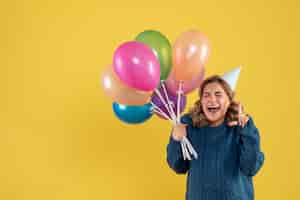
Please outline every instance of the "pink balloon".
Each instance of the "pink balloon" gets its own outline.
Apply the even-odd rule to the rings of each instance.
[[[160,65],[158,60],[153,52],[149,47],[142,43],[134,41],[124,43],[117,48],[114,54],[113,59],[113,64],[114,70],[120,79],[127,85],[138,90],[146,91],[150,91],[156,88],[160,81]]]
[[[204,79],[205,74],[205,70],[203,66],[200,73],[195,75],[191,80],[188,80],[182,81],[182,88],[183,92],[185,95],[195,90],[195,89],[200,87]],[[166,86],[171,93],[176,95],[179,88],[179,83],[181,82],[175,79],[174,71],[172,70],[168,78],[165,83],[166,83]]]

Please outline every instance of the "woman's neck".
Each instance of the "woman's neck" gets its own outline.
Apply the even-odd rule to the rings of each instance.
[[[225,118],[224,117],[220,119],[212,122],[209,122],[209,126],[214,127],[221,125],[224,121]]]

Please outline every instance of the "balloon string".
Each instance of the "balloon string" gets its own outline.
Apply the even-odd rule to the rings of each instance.
[[[177,100],[177,123],[180,123],[180,110],[181,96],[183,92],[182,91],[182,84],[183,84],[181,80],[179,83],[179,88],[177,92],[178,97]]]
[[[152,101],[150,102],[154,108],[154,112],[155,112],[162,115],[166,118],[173,124],[173,120],[163,111],[153,102]]]
[[[186,160],[187,159],[186,154],[186,150],[183,142],[182,141],[180,142],[181,146],[182,153],[183,155],[183,159]]]
[[[182,142],[185,145],[183,145],[186,149],[185,148],[187,158],[190,160],[191,160],[191,158],[189,154],[189,151],[196,159],[198,158],[198,154],[197,153],[187,138],[188,137],[183,137]],[[181,96],[183,93],[182,89],[183,85],[183,81],[180,81],[179,83],[179,87],[177,93],[178,96],[177,101],[177,123],[180,123],[180,110]]]
[[[185,151],[185,156],[188,160],[192,160],[192,159],[188,151],[184,140],[181,141],[183,147],[184,153]]]
[[[188,149],[191,153],[193,156],[194,154],[194,156],[197,160],[198,156],[198,154],[197,153],[189,141],[185,136],[183,139],[183,140],[185,144],[186,144]]]
[[[174,111],[172,105],[171,107],[171,102],[170,102],[166,88],[164,82],[162,81],[161,83],[164,93],[165,96],[167,101],[167,105],[168,105],[172,115],[172,119],[176,119],[177,116],[176,115]]]
[[[171,117],[174,122],[172,123],[175,124],[176,124],[176,118],[175,120],[167,104],[161,94],[159,90],[157,89],[154,90],[155,92],[158,96],[164,105],[168,112],[168,113]]]
[[[161,115],[169,120],[171,121],[169,122],[173,122],[166,114],[156,109],[153,109],[153,113],[154,112],[160,115]]]
[[[193,160],[191,158],[191,156],[188,150],[186,142],[184,139],[186,137],[182,137],[184,138],[180,141],[181,143],[181,147],[184,154],[184,157],[189,160]]]
[[[179,88],[177,94],[178,95],[177,102],[177,117],[170,103],[169,97],[168,96],[167,91],[163,82],[161,83],[167,102],[165,100],[159,90],[157,89],[154,90],[155,92],[158,96],[167,110],[170,117],[163,111],[153,102],[151,100],[151,104],[152,104],[154,108],[154,112],[155,112],[162,115],[166,118],[174,125],[177,125],[175,124],[180,123],[180,104],[182,92],[182,81],[180,81],[179,86]],[[189,159],[187,160],[192,160],[191,156],[189,152],[197,159],[198,156],[197,153],[192,146],[189,141],[186,137],[183,137],[183,138],[180,143],[181,143],[181,147],[183,155],[184,160]]]
[[[185,145],[184,144],[181,140],[180,142],[183,155],[183,159],[186,160],[188,159]]]

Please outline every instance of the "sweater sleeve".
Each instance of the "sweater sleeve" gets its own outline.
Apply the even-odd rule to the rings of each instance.
[[[167,162],[170,168],[174,170],[177,174],[185,174],[189,169],[189,162],[188,160],[184,160],[183,158],[181,146],[181,142],[179,141],[174,140],[172,136],[173,129],[172,128],[171,134],[169,138],[169,142],[167,146]],[[181,123],[185,123],[186,117],[181,118]]]
[[[245,175],[250,176],[254,176],[259,170],[262,166],[264,162],[265,158],[264,153],[261,151],[260,146],[260,140],[259,131],[256,127],[251,117],[249,117],[249,119],[245,127],[244,128],[240,127],[238,127],[239,133],[240,133],[239,146],[239,155],[240,169]]]
[[[172,138],[172,135],[171,135],[169,140],[169,144],[167,146],[167,160],[169,167],[173,169],[177,174],[184,174],[188,171],[189,167],[189,162],[188,160],[184,160],[183,158],[180,141],[177,141]]]

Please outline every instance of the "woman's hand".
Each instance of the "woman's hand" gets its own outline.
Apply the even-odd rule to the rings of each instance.
[[[184,137],[187,135],[186,130],[186,128],[187,124],[184,124],[180,123],[175,125],[174,125],[172,134],[172,138],[177,141],[181,141],[183,138]]]
[[[235,126],[240,125],[238,126],[244,127],[247,123],[249,119],[249,117],[244,113],[243,112],[242,106],[241,103],[238,103],[238,117],[237,121],[231,121],[227,124],[230,126]]]

